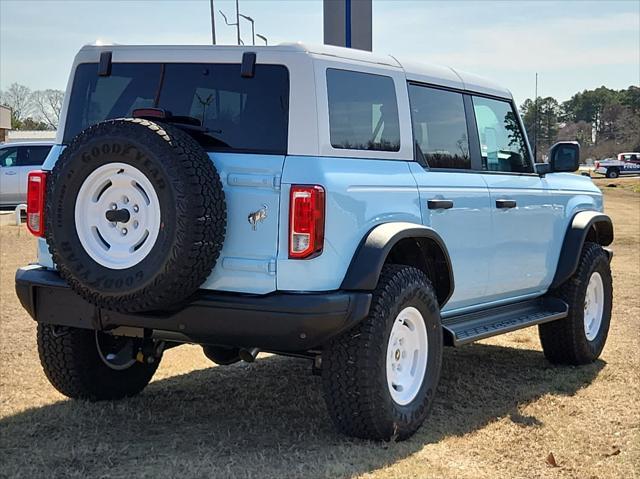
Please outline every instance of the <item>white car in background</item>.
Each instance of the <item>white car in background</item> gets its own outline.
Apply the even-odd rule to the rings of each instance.
[[[636,174],[640,174],[640,153],[636,152],[632,152],[628,153],[619,153],[616,158],[608,158],[594,163],[595,172],[605,175],[608,178],[617,178],[621,175]]]
[[[52,142],[20,142],[16,143],[0,143],[0,207],[13,207],[19,204],[26,202],[27,192],[27,177],[29,172],[40,168],[54,143]]]

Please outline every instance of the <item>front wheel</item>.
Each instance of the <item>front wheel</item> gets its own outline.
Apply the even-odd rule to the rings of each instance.
[[[65,396],[76,399],[99,400],[113,400],[132,396],[142,391],[150,381],[158,366],[159,359],[151,364],[135,361],[136,349],[135,339],[113,336],[92,330],[67,327],[60,327],[39,323],[37,330],[38,350],[42,367],[50,383]]]
[[[369,316],[355,327],[332,340],[324,349],[322,359],[322,376],[325,401],[331,416],[338,429],[351,436],[376,440],[405,439],[414,434],[424,421],[432,405],[441,370],[443,342],[438,303],[433,287],[423,272],[415,268],[401,265],[387,265],[383,269],[373,298]]]
[[[564,300],[569,306],[568,316],[563,319],[539,325],[539,333],[544,353],[549,361],[559,364],[586,364],[596,361],[603,349],[608,335],[612,309],[612,279],[608,255],[599,244],[586,243],[582,251],[578,269],[570,279],[550,294]]]

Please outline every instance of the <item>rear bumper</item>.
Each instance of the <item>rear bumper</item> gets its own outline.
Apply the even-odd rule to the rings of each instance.
[[[153,330],[159,337],[166,336],[189,342],[258,348],[285,352],[304,351],[318,347],[334,336],[354,326],[368,314],[371,301],[371,293],[339,291],[323,293],[275,293],[263,296],[217,293],[201,289],[186,305],[177,310],[152,313],[120,313],[99,308],[87,302],[69,288],[66,282],[54,271],[37,266],[27,266],[16,271],[16,292],[23,306],[36,321],[43,323],[97,330],[109,330],[122,327]]]

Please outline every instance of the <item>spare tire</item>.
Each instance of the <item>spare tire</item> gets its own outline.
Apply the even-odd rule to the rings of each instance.
[[[59,158],[47,181],[46,239],[57,269],[73,290],[88,301],[100,307],[121,312],[139,312],[174,308],[195,292],[208,276],[215,265],[223,244],[226,226],[226,206],[221,181],[211,160],[199,144],[185,132],[175,127],[142,119],[118,119],[103,122],[88,128],[75,137]]]

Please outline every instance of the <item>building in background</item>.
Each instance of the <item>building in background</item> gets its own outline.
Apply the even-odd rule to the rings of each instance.
[[[0,142],[6,141],[7,132],[11,129],[11,109],[5,106],[0,105]]]
[[[2,141],[9,142],[14,142],[51,141],[55,140],[56,134],[56,130],[10,130],[6,132],[6,138]]]

